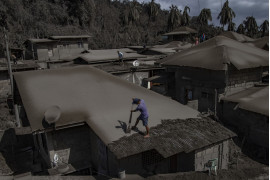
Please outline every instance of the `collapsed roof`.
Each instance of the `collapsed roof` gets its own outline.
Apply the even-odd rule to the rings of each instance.
[[[246,43],[246,44],[251,45],[251,46],[260,48],[265,50],[269,50],[269,36],[264,36],[264,37],[257,39],[251,42]]]
[[[224,36],[237,41],[242,42],[251,42],[255,40],[251,38],[242,34],[237,33],[232,31],[227,31],[220,34],[222,35],[220,36]]]
[[[269,86],[265,87],[252,87],[235,94],[221,98],[221,100],[234,102],[237,103],[239,108],[253,112],[254,112],[268,116],[269,116]]]
[[[269,55],[267,51],[241,43],[223,36],[217,36],[210,39],[200,44],[183,51],[167,57],[163,59],[164,61],[163,65],[172,66],[183,66],[196,67],[214,70],[226,70],[226,64],[232,64],[239,70],[249,68],[253,68],[263,66],[269,66]]]
[[[191,28],[184,26],[179,28],[178,29],[168,33],[163,34],[163,36],[180,35],[181,34],[196,34],[197,32],[197,31]]]
[[[216,143],[221,142],[230,138],[236,136],[235,134],[218,123],[210,119],[189,119],[183,120],[178,119],[174,120],[163,120],[162,123],[157,126],[150,129],[151,134],[151,138],[144,139],[141,135],[137,134],[128,137],[124,137],[108,145],[108,147],[116,156],[119,159],[140,153],[146,151],[154,149],[165,158],[169,157],[175,154],[183,152],[188,153],[193,151]]]
[[[73,68],[65,68],[53,70],[35,71],[13,73],[28,119],[33,132],[44,129],[42,122],[46,110],[52,106],[59,106],[62,113],[60,119],[55,123],[56,127],[82,122],[86,122],[101,139],[106,144],[110,143],[117,140],[122,137],[127,135],[121,128],[122,125],[127,125],[129,119],[131,106],[132,98],[137,97],[145,100],[149,113],[149,126],[152,127],[160,124],[162,119],[178,119],[196,118],[199,112],[168,98],[139,86],[132,84],[114,76],[92,67],[81,66]],[[133,114],[133,122],[134,122],[138,113]],[[143,128],[140,122],[138,128]]]

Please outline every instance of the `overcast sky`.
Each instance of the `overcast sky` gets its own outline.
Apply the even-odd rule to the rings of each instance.
[[[254,16],[257,22],[258,26],[262,24],[262,23],[266,18],[269,22],[269,0],[229,0],[229,5],[233,10],[236,14],[236,16],[233,20],[233,22],[235,22],[237,26],[245,20],[247,16]],[[206,8],[207,8],[211,9],[213,21],[212,21],[216,26],[220,25],[219,21],[217,17],[221,9],[221,8],[226,0],[156,0],[156,2],[160,4],[162,9],[169,9],[169,8],[172,4],[177,5],[179,9],[183,10],[186,5],[190,7],[190,16],[198,16],[201,9]],[[138,0],[136,1],[143,2],[148,2],[152,0]]]

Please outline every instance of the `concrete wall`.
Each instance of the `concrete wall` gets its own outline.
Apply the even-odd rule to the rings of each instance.
[[[208,162],[208,161],[213,159],[218,158],[218,169],[226,169],[228,168],[229,156],[229,141],[227,140],[215,145],[199,150],[195,151],[195,171],[204,171],[208,169],[203,166]]]
[[[269,148],[269,117],[261,114],[245,110],[239,108],[235,109],[237,103],[225,101],[221,101],[220,106],[221,106],[220,111],[220,119],[226,124],[234,127],[238,133],[239,135],[244,136],[246,137],[248,141],[262,147]]]
[[[183,104],[187,104],[189,100],[198,100],[198,110],[202,112],[208,110],[208,108],[214,112],[215,100],[215,89],[217,89],[217,94],[223,93],[226,86],[225,73],[224,71],[213,71],[199,68],[183,67],[168,67],[167,70],[170,73],[174,72],[174,81],[170,79],[170,83],[168,86],[169,95],[178,101]],[[192,99],[188,99],[187,91],[192,91]],[[175,83],[174,87],[172,83]]]
[[[217,101],[220,94],[222,94],[229,89],[229,90],[233,90],[238,88],[242,85],[244,87],[251,83],[260,82],[261,80],[263,70],[261,67],[248,69],[238,70],[232,65],[228,66],[228,71],[217,71],[204,69],[200,68],[186,67],[181,67],[171,66],[167,67],[167,73],[172,76],[168,80],[167,88],[168,87],[169,96],[183,104],[187,104],[189,101],[198,100],[198,111],[203,112],[210,110],[214,112],[215,110],[215,103],[217,107],[218,105]],[[188,99],[188,91],[192,91],[192,99]]]

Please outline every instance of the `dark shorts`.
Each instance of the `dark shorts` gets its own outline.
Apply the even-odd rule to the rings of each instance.
[[[143,124],[143,126],[147,126],[148,124],[148,117],[144,117],[140,115],[137,119],[138,120],[142,120]]]

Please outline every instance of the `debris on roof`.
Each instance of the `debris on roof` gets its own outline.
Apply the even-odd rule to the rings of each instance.
[[[115,154],[118,159],[119,159],[133,155],[146,151],[154,149],[159,153],[165,158],[169,157],[176,154],[183,152],[187,153],[213,144],[218,143],[233,137],[237,135],[224,127],[218,123],[210,119],[191,119],[193,118],[184,120],[183,119],[169,120],[163,120],[162,123],[150,129],[150,138],[145,138],[139,134],[134,134],[130,136],[123,137],[118,140],[111,143],[108,146],[111,152]]]
[[[56,127],[78,123],[85,122],[89,125],[102,140],[106,144],[116,140],[126,135],[120,125],[128,122],[130,111],[132,98],[137,97],[145,100],[150,115],[149,120],[149,126],[155,126],[161,123],[161,119],[177,119],[196,118],[199,112],[166,97],[128,82],[112,75],[90,66],[80,66],[73,68],[64,68],[51,70],[18,72],[13,74],[32,130],[32,132],[45,129],[42,124],[44,113],[49,107],[56,105],[60,107],[62,113],[60,119],[56,123]],[[136,112],[133,117],[133,123],[137,114]],[[144,128],[141,124],[138,128]]]
[[[241,43],[223,36],[217,36],[197,45],[183,51],[167,57],[163,59],[164,65],[197,67],[202,68],[214,70],[226,70],[226,64],[233,64],[237,69],[241,69],[252,68],[263,66],[269,66],[269,55],[267,51]]]
[[[239,104],[239,108],[253,112],[254,112],[268,116],[269,116],[269,86],[265,87],[252,87],[242,91],[229,96],[223,97],[222,96],[221,100],[235,102]]]

